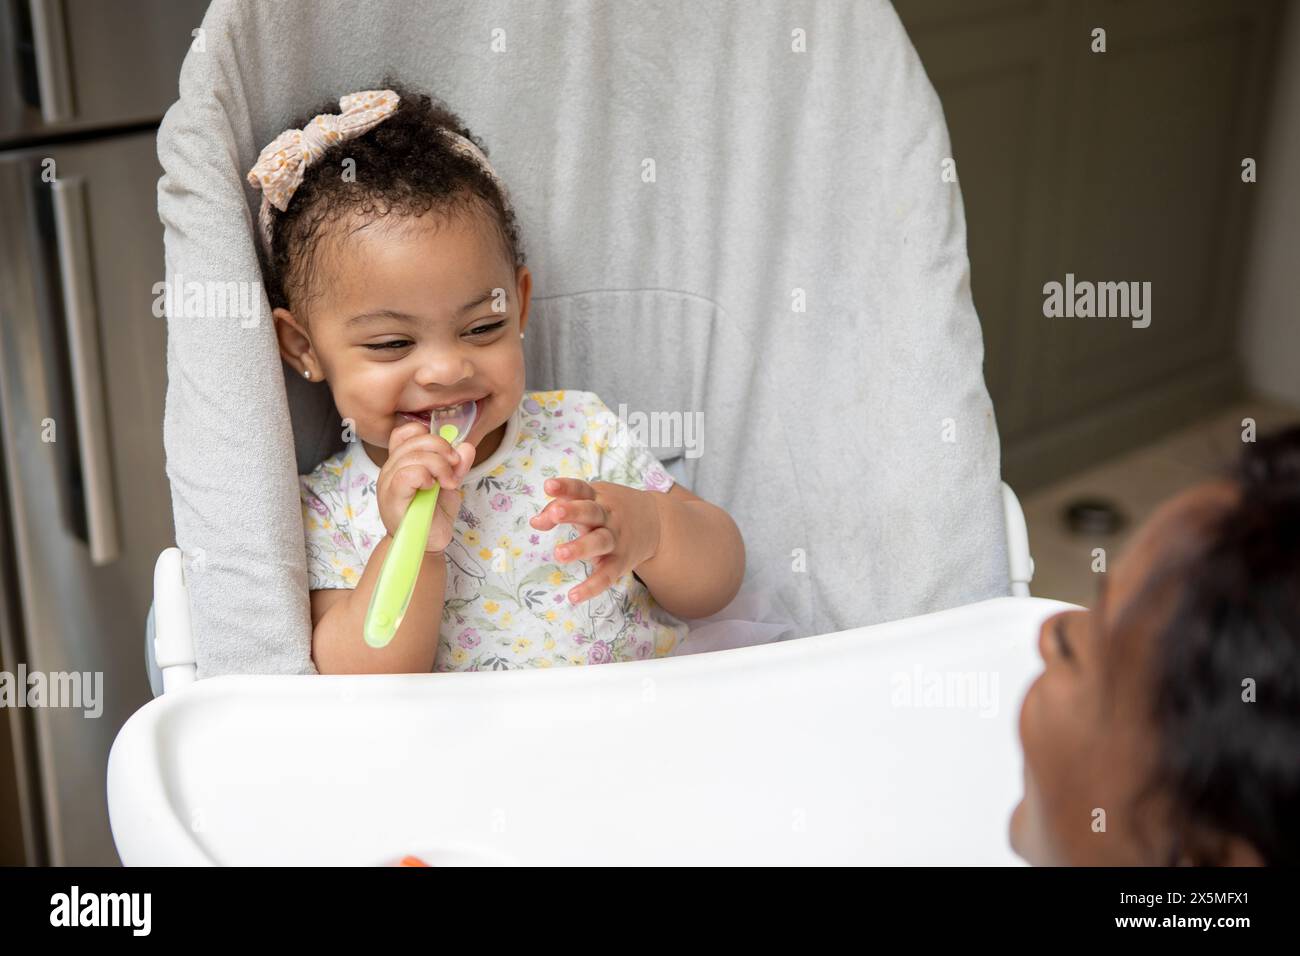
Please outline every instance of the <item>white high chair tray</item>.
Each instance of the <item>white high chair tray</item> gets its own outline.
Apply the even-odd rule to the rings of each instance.
[[[1017,862],[1007,842],[1007,822],[1023,786],[1017,724],[1023,693],[1042,666],[1035,647],[1039,623],[1067,605],[1042,599],[1006,597],[894,622],[792,641],[676,658],[539,671],[373,676],[216,677],[153,700],[126,721],[107,764],[110,817],[118,852],[126,865],[223,864],[385,864],[412,853],[429,863],[606,864],[1009,864]]]

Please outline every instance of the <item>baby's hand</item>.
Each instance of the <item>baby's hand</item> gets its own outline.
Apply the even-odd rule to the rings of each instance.
[[[476,448],[465,442],[453,449],[449,443],[418,422],[406,422],[393,429],[389,439],[389,454],[378,475],[376,492],[381,519],[390,536],[394,536],[416,492],[437,482],[441,487],[425,550],[429,552],[442,552],[449,543],[462,496],[458,485],[473,464]]]
[[[655,556],[658,549],[660,528],[658,507],[650,496],[655,494],[604,481],[591,483],[573,478],[552,478],[545,481],[544,491],[555,498],[529,521],[536,530],[546,531],[566,522],[578,528],[581,537],[555,548],[555,560],[561,563],[583,560],[592,561],[593,574],[568,592],[569,601],[574,604],[596,597],[621,578]]]

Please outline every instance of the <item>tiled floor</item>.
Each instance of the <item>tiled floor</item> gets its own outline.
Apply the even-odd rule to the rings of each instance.
[[[1095,595],[1096,577],[1092,570],[1093,548],[1105,548],[1108,567],[1112,566],[1135,528],[1162,502],[1182,490],[1214,475],[1233,462],[1240,452],[1243,418],[1254,418],[1259,435],[1300,421],[1300,410],[1265,399],[1250,399],[1229,407],[1219,414],[1157,440],[1151,446],[1112,460],[1037,491],[1021,500],[1028,526],[1035,571],[1032,594],[1090,606]],[[1074,535],[1066,525],[1064,513],[1069,502],[1084,496],[1106,498],[1116,503],[1127,519],[1125,526],[1113,534]]]

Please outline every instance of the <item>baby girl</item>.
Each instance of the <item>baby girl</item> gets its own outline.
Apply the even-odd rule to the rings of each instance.
[[[640,659],[669,654],[687,633],[682,619],[706,617],[726,606],[739,591],[745,563],[742,535],[728,514],[677,484],[592,392],[525,392],[523,344],[532,284],[506,189],[462,120],[434,100],[396,87],[352,94],[295,124],[263,150],[248,180],[264,194],[259,222],[264,275],[282,358],[308,381],[327,384],[345,428],[346,447],[301,478],[315,664],[320,673],[415,672],[522,668]],[[385,648],[372,648],[363,640],[363,621],[390,543],[415,493],[436,483],[442,486],[415,590],[396,636]],[[478,417],[464,442],[454,447],[429,429],[432,410],[474,401]]]

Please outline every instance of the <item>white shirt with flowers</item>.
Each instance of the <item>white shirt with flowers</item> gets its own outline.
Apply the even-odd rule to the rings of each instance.
[[[434,671],[468,671],[601,663],[666,656],[686,637],[689,627],[660,608],[642,582],[630,572],[594,599],[571,606],[566,592],[592,574],[590,562],[555,563],[552,548],[579,536],[573,525],[561,525],[544,533],[528,523],[552,498],[542,490],[547,477],[571,477],[616,483],[646,491],[666,493],[674,482],[659,461],[633,438],[595,393],[571,391],[528,392],[510,418],[499,448],[488,460],[475,464],[462,483],[462,503],[445,556],[448,577]],[[310,589],[354,588],[385,531],[377,508],[376,485],[379,470],[357,439],[320,464],[309,474],[299,476]]]

